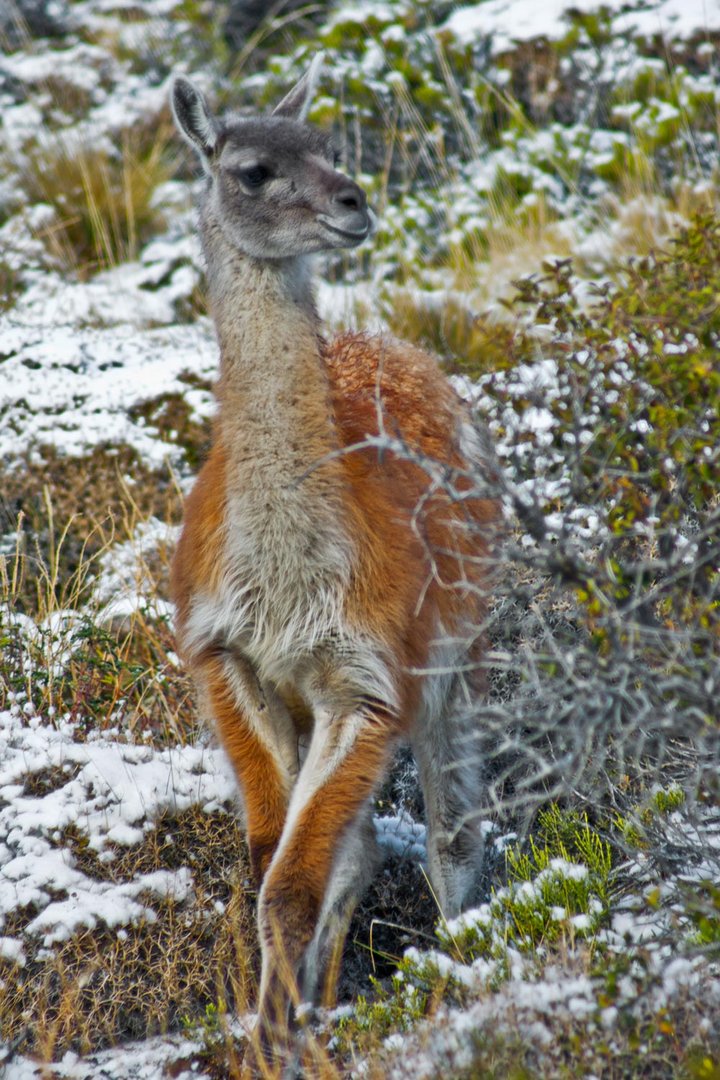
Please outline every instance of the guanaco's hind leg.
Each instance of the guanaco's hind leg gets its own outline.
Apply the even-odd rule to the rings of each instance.
[[[324,958],[321,937],[325,926],[336,937],[342,931],[344,919],[339,918],[343,895],[348,903],[350,887],[359,884],[348,877],[330,905],[326,903],[331,877],[357,823],[358,815],[374,790],[386,763],[390,741],[385,718],[358,712],[341,717],[319,709],[309,750],[293,792],[282,836],[267,873],[259,899],[259,923],[262,953],[262,978],[254,1052],[269,1065],[282,1056],[288,1042],[288,1017],[290,1004],[299,1002],[298,976],[304,961],[303,980],[312,990],[317,986],[320,974],[314,966]],[[311,947],[317,932],[319,949]]]
[[[469,705],[462,674],[456,674],[449,680],[438,711],[424,713],[413,736],[413,748],[424,796],[427,822],[427,848],[429,875],[442,913],[447,919],[453,917],[469,904],[477,900],[482,878],[484,855],[484,839],[479,812],[485,787],[483,769],[473,737],[474,715]]]

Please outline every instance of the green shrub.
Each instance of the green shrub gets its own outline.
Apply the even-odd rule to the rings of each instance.
[[[375,993],[371,1001],[361,994],[354,1003],[351,1014],[340,1018],[334,1032],[334,1046],[339,1054],[346,1055],[352,1052],[366,1052],[393,1033],[408,1031],[425,1013],[429,996],[412,981],[406,979],[402,969],[392,977],[390,989],[386,989],[379,981],[371,977],[371,983]]]
[[[527,847],[519,845],[507,850],[508,886],[495,889],[489,902],[450,921],[441,919],[436,928],[438,948],[422,951],[414,947],[406,951],[388,988],[373,980],[375,995],[371,1001],[361,996],[350,1015],[340,1019],[335,1031],[335,1046],[341,1054],[368,1049],[395,1032],[406,1032],[425,1016],[433,1013],[439,1002],[472,1000],[482,985],[497,989],[522,964],[541,967],[549,952],[562,942],[568,948],[581,941],[593,946],[595,936],[605,921],[609,904],[612,863],[609,845],[591,828],[586,815],[551,804],[538,815],[537,831]]]
[[[554,803],[539,812],[536,834],[529,839],[527,848],[520,846],[509,848],[506,853],[508,885],[493,891],[489,903],[450,922],[438,926],[437,935],[445,949],[466,964],[483,955],[500,962],[503,970],[507,969],[507,949],[532,955],[559,940],[592,939],[608,912],[612,861],[610,847],[591,827],[586,815],[573,811],[563,811]]]

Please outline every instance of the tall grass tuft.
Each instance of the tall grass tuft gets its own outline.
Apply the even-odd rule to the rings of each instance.
[[[49,142],[36,144],[28,153],[21,182],[30,201],[51,206],[55,212],[54,218],[37,231],[49,252],[65,269],[75,272],[82,279],[136,257],[140,248],[162,223],[162,213],[153,200],[158,187],[173,176],[174,166],[168,149],[170,132],[168,126],[163,125],[150,136],[145,132],[123,131],[117,148],[88,146],[59,137]]]

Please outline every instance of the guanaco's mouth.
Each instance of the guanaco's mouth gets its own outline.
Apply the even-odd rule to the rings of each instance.
[[[368,213],[365,226],[359,230],[351,230],[343,228],[333,223],[333,221],[324,215],[318,215],[317,219],[324,227],[342,237],[353,244],[359,244],[368,237],[372,227],[372,217]]]

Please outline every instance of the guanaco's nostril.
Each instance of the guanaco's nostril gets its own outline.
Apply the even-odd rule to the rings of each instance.
[[[358,211],[364,209],[365,203],[365,196],[361,189],[353,185],[354,186],[344,188],[335,195],[335,202],[339,204],[347,210]]]

